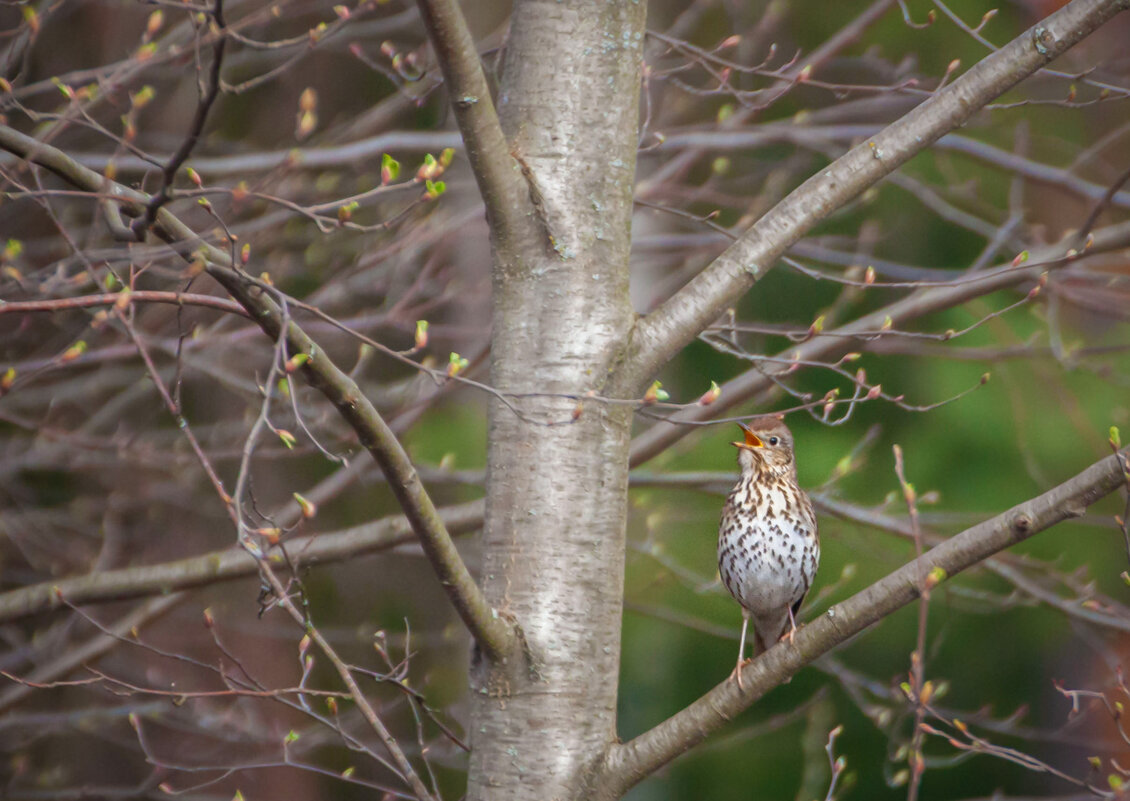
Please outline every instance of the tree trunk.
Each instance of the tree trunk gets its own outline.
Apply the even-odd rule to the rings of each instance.
[[[630,409],[626,406],[542,395],[492,403],[481,583],[492,606],[521,626],[529,653],[526,664],[487,664],[477,654],[472,676],[474,694],[469,798],[576,798],[583,794],[584,779],[613,741],[619,666]],[[638,119],[638,89],[645,16],[645,4],[522,2],[514,10],[497,103],[513,159],[529,188],[540,237],[512,245],[494,239],[492,385],[503,393],[575,393],[593,389],[598,395],[627,343],[634,320],[628,297],[628,261]]]

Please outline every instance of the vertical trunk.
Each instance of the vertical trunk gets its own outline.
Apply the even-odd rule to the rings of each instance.
[[[496,400],[491,409],[486,519],[481,582],[493,606],[522,626],[529,650],[530,666],[480,665],[475,670],[469,798],[575,798],[582,795],[584,776],[613,739],[619,663],[630,409],[589,401],[573,423],[575,400],[545,396],[514,400],[522,415]],[[634,319],[628,297],[628,257],[638,118],[638,91],[645,4],[590,2],[519,2],[514,10],[497,106],[516,164],[528,184],[543,236],[494,257],[492,384],[504,393],[599,393],[627,339]]]

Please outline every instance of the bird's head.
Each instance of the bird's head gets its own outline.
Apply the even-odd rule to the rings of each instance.
[[[731,443],[738,448],[738,462],[743,473],[754,472],[767,472],[780,475],[795,471],[793,440],[791,433],[783,421],[775,417],[758,418],[748,425],[739,423],[744,435],[744,440]]]

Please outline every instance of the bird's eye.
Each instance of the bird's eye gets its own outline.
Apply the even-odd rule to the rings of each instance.
[[[774,436],[773,436],[768,439],[769,444],[773,446],[776,446],[779,442],[780,441],[778,437]]]

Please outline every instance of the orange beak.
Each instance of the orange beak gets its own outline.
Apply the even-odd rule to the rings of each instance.
[[[764,447],[764,443],[745,423],[737,423],[744,433],[744,442],[732,442],[731,444],[738,448],[751,449]]]

